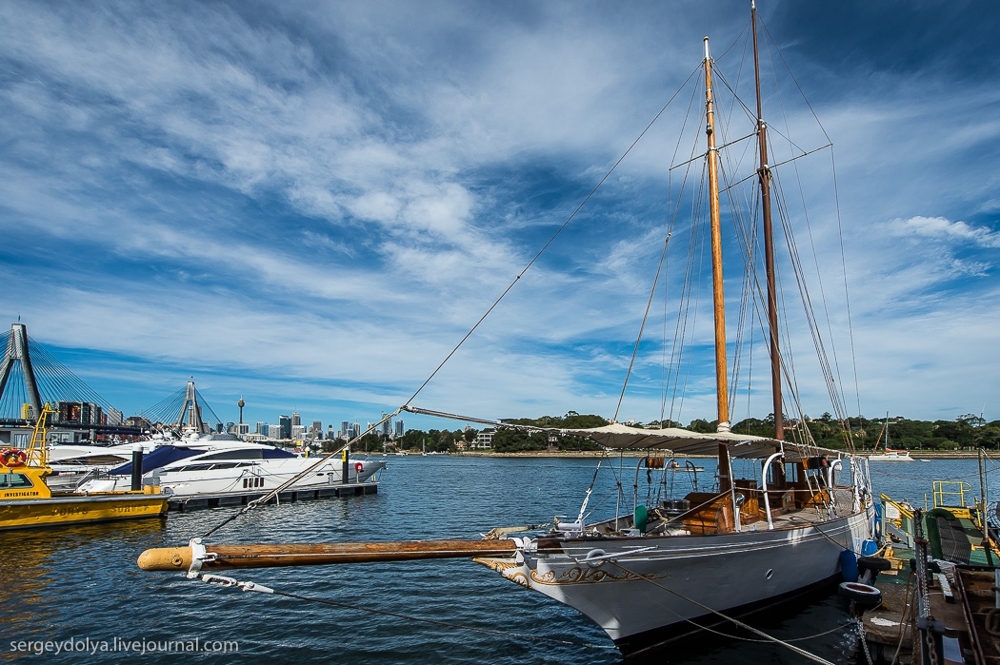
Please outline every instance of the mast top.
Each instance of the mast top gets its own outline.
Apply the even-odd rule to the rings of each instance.
[[[703,39],[704,43],[705,53],[705,58],[706,60],[710,59],[709,44],[709,38],[710,37],[706,36]]]

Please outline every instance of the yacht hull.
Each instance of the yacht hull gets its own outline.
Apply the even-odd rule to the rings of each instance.
[[[530,546],[513,558],[477,559],[510,580],[573,607],[597,623],[627,655],[698,628],[690,623],[708,615],[714,620],[720,618],[712,612],[742,611],[788,598],[836,577],[840,570],[840,553],[845,550],[858,552],[868,532],[866,515],[862,512],[820,523],[777,529],[702,536],[649,536],[630,538],[539,538],[535,554]]]

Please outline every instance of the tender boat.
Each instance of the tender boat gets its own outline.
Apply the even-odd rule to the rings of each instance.
[[[8,448],[0,451],[0,530],[64,525],[161,516],[167,511],[167,497],[159,493],[159,488],[144,485],[134,490],[129,483],[121,491],[97,492],[87,495],[69,493],[54,495],[47,481],[53,470],[47,463],[47,418],[56,412],[46,403],[34,429],[28,449]]]
[[[256,492],[272,490],[317,463],[317,458],[300,455],[278,447],[244,441],[231,434],[208,434],[198,437],[190,437],[179,443],[162,445],[143,459],[143,482],[159,486],[166,495],[179,496]],[[292,490],[313,489],[343,483],[343,463],[339,460],[326,462],[286,489]],[[133,468],[129,463],[110,470],[106,477],[89,480],[79,487],[81,491],[107,491],[123,488],[129,481]],[[350,458],[347,465],[347,483],[362,483],[371,481],[377,472],[387,465],[381,460]]]

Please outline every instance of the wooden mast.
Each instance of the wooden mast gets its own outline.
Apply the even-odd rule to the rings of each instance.
[[[716,371],[718,432],[730,432],[729,414],[725,319],[725,307],[722,261],[721,219],[719,196],[717,152],[715,134],[715,117],[712,81],[712,63],[709,47],[709,39],[706,35],[704,39],[705,57],[707,159],[710,203],[714,322],[715,326],[715,359]],[[719,473],[720,493],[731,490],[730,463],[728,449],[725,444],[719,443]]]
[[[772,395],[772,404],[775,432],[774,437],[778,440],[784,440],[778,322],[774,251],[770,188],[771,175],[768,162],[766,131],[767,127],[763,118],[756,19],[756,4],[752,1],[752,25],[758,137],[759,143],[759,167],[757,171],[761,194],[767,291],[767,307],[770,355]]]

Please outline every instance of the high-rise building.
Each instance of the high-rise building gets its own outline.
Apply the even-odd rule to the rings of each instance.
[[[310,431],[312,438],[319,440],[323,440],[323,433],[321,421],[313,421]]]
[[[286,415],[279,415],[279,436],[277,437],[271,435],[271,438],[290,439],[292,438],[292,419]]]
[[[301,426],[301,419],[300,415],[297,411],[292,413],[291,420],[291,426]]]
[[[256,424],[256,433],[261,434],[266,436],[267,432],[266,433],[267,423],[259,420]]]
[[[360,437],[362,432],[361,428],[360,423],[354,422],[351,429],[351,438],[356,438]]]
[[[117,426],[122,424],[123,420],[123,413],[113,408],[109,408],[107,414],[107,424],[110,426]]]
[[[299,441],[305,438],[306,428],[300,424],[301,425],[291,425],[291,429],[290,438],[294,440]]]
[[[397,419],[394,424],[394,434],[395,438],[401,438],[404,433],[404,424],[402,419]]]
[[[386,413],[382,411],[382,435],[387,438],[391,435],[392,419],[388,418]]]
[[[338,433],[340,437],[347,438],[351,438],[350,423],[347,421],[341,421],[341,427],[339,433]]]
[[[337,435],[334,431],[333,426],[331,423],[328,427],[327,434],[326,438],[329,440],[333,440],[338,437],[337,436]]]

